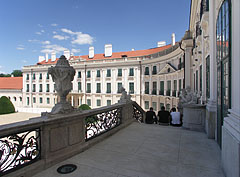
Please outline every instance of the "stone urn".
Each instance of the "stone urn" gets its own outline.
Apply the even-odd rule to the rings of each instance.
[[[57,62],[56,66],[48,68],[48,72],[52,77],[52,78],[56,85],[56,89],[57,93],[60,98],[60,102],[57,103],[52,109],[51,114],[62,114],[72,112],[74,108],[66,101],[66,97],[68,94],[72,89],[72,82],[74,78],[75,73],[75,69],[72,67],[70,65],[68,61],[64,55],[62,55]]]

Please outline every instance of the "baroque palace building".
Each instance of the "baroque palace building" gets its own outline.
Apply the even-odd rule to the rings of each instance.
[[[94,47],[89,47],[89,55],[79,56],[71,56],[69,51],[64,51],[64,55],[69,61],[71,66],[75,67],[76,73],[72,85],[72,90],[68,96],[68,100],[75,108],[82,104],[87,104],[93,108],[110,105],[117,103],[121,96],[120,89],[123,86],[129,94],[131,94],[133,100],[147,110],[152,106],[157,112],[164,104],[168,110],[173,107],[177,107],[180,92],[183,87],[184,70],[183,67],[183,50],[180,49],[179,43],[175,43],[175,34],[172,34],[172,44],[167,46],[165,42],[158,42],[158,47],[144,50],[135,50],[124,52],[112,52],[112,44],[105,45],[105,52],[102,54],[94,54]],[[58,99],[54,88],[54,83],[51,77],[48,73],[48,68],[55,65],[58,59],[54,52],[49,60],[48,57],[40,56],[39,61],[36,65],[23,67],[23,109],[27,110],[28,108],[38,110],[44,110],[41,108],[52,108]]]

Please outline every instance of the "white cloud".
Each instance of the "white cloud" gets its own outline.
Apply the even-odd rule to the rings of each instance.
[[[45,45],[47,45],[51,43],[50,41],[42,41],[41,43]]]
[[[18,47],[15,49],[20,50],[24,50],[26,48],[22,47]]]
[[[0,66],[0,70],[2,68],[1,64]]]
[[[35,39],[31,40],[31,39],[27,41],[29,42],[38,42],[40,41]]]
[[[58,35],[54,35],[53,38],[60,40],[66,40],[70,37],[66,36]]]
[[[27,61],[25,60],[20,60],[24,63],[27,63]]]
[[[40,24],[38,24],[39,27],[44,27]]]
[[[6,74],[6,72],[2,71],[0,71],[0,74]]]
[[[35,34],[41,35],[41,32],[36,32]]]
[[[41,29],[41,33],[44,33],[46,31],[42,30]]]
[[[74,32],[68,29],[64,28],[62,28],[61,30],[62,32],[75,36],[72,39],[71,43],[73,44],[77,44],[81,45],[86,44],[92,44],[93,42],[93,36],[92,38],[89,34],[85,34],[81,32]]]
[[[53,34],[57,34],[57,32],[55,31],[53,31]]]
[[[49,45],[43,46],[44,49],[40,51],[43,53],[50,53],[54,52],[58,53],[64,51],[64,50],[68,50],[68,49],[59,45],[53,44],[55,45]]]
[[[52,26],[58,26],[58,24],[54,23],[52,24],[50,25]]]
[[[79,49],[72,49],[71,52],[74,53],[78,53],[82,51]]]

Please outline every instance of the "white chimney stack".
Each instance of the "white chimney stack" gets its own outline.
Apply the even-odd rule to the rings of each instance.
[[[105,47],[105,57],[111,57],[112,55],[112,44],[106,44]]]
[[[175,33],[172,33],[172,46],[176,45],[175,44]]]
[[[52,62],[56,60],[56,54],[57,53],[53,52],[51,54],[51,60]]]
[[[45,58],[46,62],[48,62],[48,53],[46,53],[46,57]]]
[[[45,57],[43,56],[39,56],[39,62],[41,62],[45,60]]]
[[[89,58],[94,58],[94,47],[92,46],[90,47],[89,48]]]
[[[131,51],[135,51],[134,47],[133,49],[132,47]]]
[[[66,58],[68,61],[70,57],[70,51],[68,50],[64,50],[64,54],[63,54]]]
[[[166,41],[160,41],[157,43],[157,47],[161,47],[166,45]]]

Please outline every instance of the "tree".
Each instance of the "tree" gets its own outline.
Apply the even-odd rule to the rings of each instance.
[[[96,121],[98,120],[96,116],[97,115],[92,115],[94,116],[90,116],[86,117],[85,121],[87,126],[88,126],[92,123],[98,122]],[[78,108],[83,111],[85,110],[89,110],[92,108],[90,106],[86,104],[83,104]]]
[[[22,75],[22,71],[20,70],[14,70],[11,74],[15,77],[21,77]]]
[[[2,96],[0,99],[0,115],[3,114],[14,113],[15,111],[14,105],[12,103],[6,96]]]

